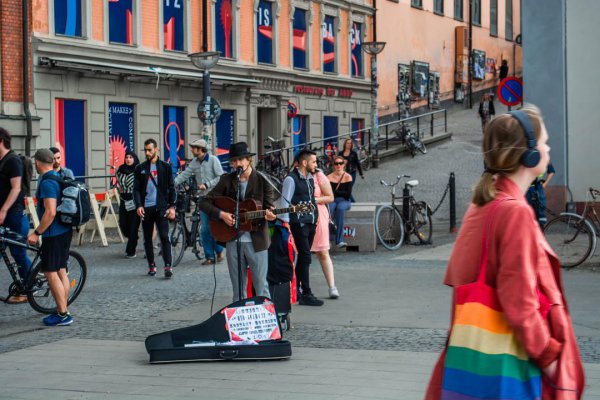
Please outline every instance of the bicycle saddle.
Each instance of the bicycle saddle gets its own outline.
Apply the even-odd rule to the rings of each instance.
[[[407,185],[411,187],[414,187],[418,185],[419,183],[419,181],[415,179],[416,180],[411,180],[406,182],[406,186]]]

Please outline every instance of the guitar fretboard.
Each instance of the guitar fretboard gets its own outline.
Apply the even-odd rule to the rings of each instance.
[[[259,210],[261,211],[256,211],[246,212],[242,214],[242,218],[246,220],[259,219],[263,218],[266,214],[266,210]],[[276,215],[295,212],[295,206],[290,206],[290,207],[271,210],[272,213]]]

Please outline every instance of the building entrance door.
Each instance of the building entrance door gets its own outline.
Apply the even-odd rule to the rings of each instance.
[[[265,144],[268,144],[264,141],[267,140],[269,136],[275,139],[278,139],[277,130],[277,108],[258,108],[257,124],[257,128],[258,132],[257,137],[258,142],[257,145],[257,153],[262,156],[265,152],[264,147]]]

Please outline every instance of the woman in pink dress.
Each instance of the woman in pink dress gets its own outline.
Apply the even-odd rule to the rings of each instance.
[[[324,275],[328,285],[330,298],[335,299],[339,298],[339,292],[335,285],[333,267],[332,261],[329,254],[330,245],[329,240],[329,210],[327,205],[334,200],[333,193],[330,182],[325,174],[320,169],[313,175],[315,182],[315,199],[318,209],[318,217],[316,229],[311,251],[315,253],[321,264]]]

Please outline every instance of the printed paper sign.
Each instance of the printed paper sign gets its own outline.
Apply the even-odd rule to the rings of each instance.
[[[232,308],[225,308],[225,314],[227,327],[231,341],[245,341],[250,340],[257,341],[280,339],[281,336],[273,302],[264,304]]]

